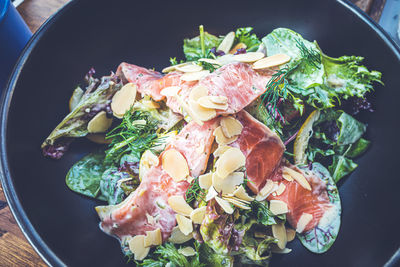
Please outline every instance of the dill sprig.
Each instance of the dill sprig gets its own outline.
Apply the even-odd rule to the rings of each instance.
[[[296,46],[299,48],[301,56],[308,64],[320,69],[321,61],[321,56],[319,52],[312,49],[307,48],[305,44],[300,40],[296,39]]]
[[[106,160],[118,161],[125,153],[133,153],[138,159],[145,150],[151,149],[156,146],[161,144],[163,140],[159,138],[156,132],[158,127],[158,123],[148,112],[142,111],[133,111],[131,110],[124,115],[122,123],[109,132],[106,137],[108,139],[112,139],[112,144],[111,142],[110,147],[106,152]]]
[[[199,198],[200,199],[204,201],[205,194],[205,190],[200,187],[198,177],[196,178],[194,178],[191,183],[190,186],[186,192],[186,202],[189,203]]]

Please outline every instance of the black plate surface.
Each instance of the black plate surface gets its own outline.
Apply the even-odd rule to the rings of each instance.
[[[294,251],[288,255],[275,255],[271,266],[381,266],[390,259],[400,245],[399,224],[400,184],[398,156],[400,150],[398,109],[400,96],[400,51],[379,27],[346,2],[313,0],[305,1],[292,0],[266,1],[184,1],[83,0],[71,2],[40,29],[28,45],[15,70],[3,99],[1,133],[2,182],[13,212],[24,233],[47,262],[52,265],[85,266],[126,266],[117,241],[98,230],[98,219],[93,208],[99,203],[69,191],[64,182],[65,175],[72,164],[94,147],[84,140],[75,142],[68,153],[59,161],[50,160],[43,157],[39,148],[42,141],[67,112],[67,102],[74,87],[82,81],[83,76],[90,67],[95,67],[99,75],[109,74],[122,60],[158,70],[167,65],[170,56],[182,57],[182,38],[197,35],[198,24],[204,24],[206,30],[215,34],[222,34],[240,26],[253,26],[260,37],[277,27],[289,27],[302,34],[305,38],[318,41],[323,50],[331,56],[350,55],[360,55],[366,57],[365,64],[371,68],[382,71],[385,86],[376,86],[376,93],[372,99],[376,112],[364,115],[361,119],[369,124],[367,135],[373,142],[367,154],[358,160],[360,167],[340,184],[343,209],[341,232],[336,242],[326,254],[315,255],[307,251],[296,241],[289,245]]]

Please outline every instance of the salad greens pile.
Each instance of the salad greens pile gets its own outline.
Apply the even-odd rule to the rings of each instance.
[[[241,47],[233,53],[260,51],[268,55],[285,54],[290,56],[290,61],[276,70],[268,84],[266,92],[245,109],[275,132],[285,142],[287,159],[294,164],[299,157],[305,160],[297,165],[306,172],[311,170],[326,183],[329,197],[338,212],[341,208],[340,200],[336,183],[356,169],[357,165],[353,160],[368,149],[370,142],[364,136],[367,126],[355,117],[360,112],[372,109],[367,99],[372,90],[374,82],[381,83],[381,72],[371,71],[361,64],[363,57],[356,56],[330,57],[323,53],[317,42],[310,42],[294,31],[283,28],[277,28],[263,38],[258,38],[251,27],[236,29],[232,47]],[[182,116],[175,114],[163,103],[157,103],[157,108],[145,103],[152,100],[145,96],[133,106],[105,137],[110,142],[95,153],[88,154],[72,166],[66,177],[67,186],[72,190],[85,196],[105,201],[112,205],[120,203],[140,185],[139,171],[142,165],[142,154],[149,150],[157,156],[163,149],[168,138],[178,133],[185,123]],[[238,263],[266,266],[273,252],[277,251],[277,241],[272,235],[271,226],[286,223],[286,216],[274,216],[269,209],[267,201],[252,201],[249,210],[237,210],[232,214],[223,213],[212,201],[206,203],[203,198],[205,193],[198,185],[198,180],[196,176],[186,195],[188,202],[207,206],[204,222],[195,230],[194,239],[180,245],[167,242],[153,249],[149,257],[141,262],[136,262],[138,266],[156,267],[160,266],[231,266]],[[69,115],[59,124],[42,145],[44,154],[56,158],[61,157],[72,138],[88,136],[87,125],[89,120],[100,111],[109,112],[110,99],[122,86],[121,80],[113,75],[97,80],[90,73],[87,77],[88,85]],[[225,37],[208,34],[201,25],[199,36],[182,41],[185,60],[170,59],[171,65],[191,61],[212,72],[220,66],[198,60],[202,58],[229,58],[229,54],[217,49]],[[305,247],[315,253],[325,252],[333,243],[339,231],[340,215],[335,222],[297,236]],[[178,251],[186,245],[192,246],[195,251],[193,256],[185,256]],[[314,118],[307,120],[311,113]]]

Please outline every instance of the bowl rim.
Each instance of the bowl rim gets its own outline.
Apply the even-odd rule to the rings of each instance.
[[[29,220],[14,188],[14,184],[10,174],[7,153],[7,144],[6,146],[7,132],[8,113],[13,94],[22,69],[29,58],[32,51],[46,33],[48,28],[58,21],[61,16],[68,10],[72,8],[79,0],[71,0],[46,20],[34,34],[26,45],[15,65],[4,90],[1,97],[0,118],[0,179],[6,200],[15,219],[19,227],[31,245],[48,266],[67,266],[48,246],[39,235]],[[391,50],[400,62],[400,47],[382,27],[354,4],[347,0],[336,0],[337,3],[347,10],[353,13],[373,30],[384,42]],[[384,266],[393,266],[400,261],[400,250],[399,248],[387,262]]]

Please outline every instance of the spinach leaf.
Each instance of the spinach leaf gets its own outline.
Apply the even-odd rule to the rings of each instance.
[[[363,138],[360,138],[358,141],[353,144],[352,144],[350,149],[346,154],[346,156],[350,158],[354,158],[364,153],[368,148],[371,142]]]
[[[87,126],[89,121],[99,112],[103,110],[106,110],[115,92],[116,92],[120,89],[122,85],[116,82],[115,77],[110,76],[108,77],[103,77],[101,83],[97,87],[97,83],[94,79],[86,90],[79,103],[57,126],[46,139],[41,146],[44,155],[55,158],[60,158],[66,150],[60,152],[63,153],[48,153],[53,150],[52,147],[55,147],[61,142],[66,139],[86,136],[88,133]]]
[[[207,57],[208,54],[210,49],[214,47],[218,47],[219,43],[222,41],[221,38],[217,37],[213,35],[203,31],[203,26],[200,26],[200,35],[195,37],[191,39],[184,39],[183,51],[187,61],[195,61],[201,58]]]
[[[318,225],[313,229],[305,233],[297,234],[301,242],[306,248],[312,252],[320,254],[326,252],[332,245],[336,239],[339,231],[341,219],[340,220],[341,208],[341,203],[339,193],[337,187],[335,183],[330,175],[329,171],[319,163],[315,162],[312,165],[311,173],[316,175],[326,183],[327,187],[328,196],[332,205],[331,209],[326,211],[325,215],[321,219]],[[310,173],[307,167],[301,169],[306,173]]]
[[[251,33],[253,29],[252,27],[244,27],[242,28],[238,28],[235,33],[235,42],[238,43],[243,43],[247,46],[246,51],[250,52],[255,51],[257,50],[261,42],[257,36],[253,33]]]
[[[104,165],[104,153],[91,153],[81,159],[72,166],[67,174],[66,179],[66,183],[69,188],[73,191],[84,195],[90,197],[94,198],[99,197],[99,199],[105,200],[104,196],[99,196],[100,188],[100,184],[103,173],[106,167]]]
[[[365,133],[366,129],[366,125],[358,121],[351,116],[344,112],[342,112],[340,116],[337,120],[340,128],[340,133],[338,137],[337,144],[340,145],[344,145],[351,144],[355,142]]]
[[[333,158],[332,163],[329,167],[329,170],[335,182],[337,183],[340,179],[349,174],[357,168],[358,164],[355,163],[350,159],[342,155],[334,155]]]
[[[125,197],[125,192],[121,187],[119,181],[122,179],[130,178],[129,174],[125,172],[120,172],[117,168],[113,166],[105,170],[100,181],[100,185],[101,195],[103,199],[107,201],[109,205],[115,205],[121,202]]]

